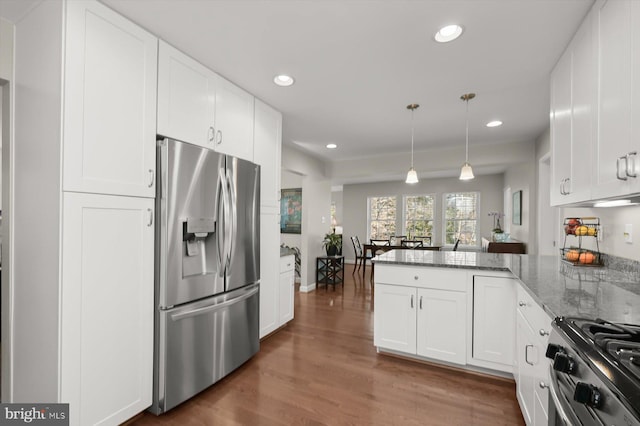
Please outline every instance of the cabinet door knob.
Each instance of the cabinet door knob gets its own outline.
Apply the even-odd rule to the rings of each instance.
[[[519,301],[518,305],[521,307],[523,307],[527,305],[526,302],[522,301]]]
[[[544,382],[545,381],[540,381],[539,383],[539,387],[543,389],[548,388],[549,388],[549,385]]]
[[[543,329],[540,329],[539,332],[540,336],[548,336],[549,334],[549,332]]]
[[[416,275],[415,277],[414,275],[414,280],[418,280],[419,278],[420,277]]]

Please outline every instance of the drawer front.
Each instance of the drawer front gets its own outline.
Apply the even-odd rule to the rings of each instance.
[[[413,286],[419,288],[425,288],[467,292],[467,270],[448,268],[441,268],[414,266],[398,266],[379,264],[375,266],[375,282],[384,284]]]
[[[551,323],[553,319],[533,298],[521,285],[518,285],[517,294],[517,307],[520,311],[533,330],[536,336],[542,344],[546,345],[551,328]]]
[[[286,256],[280,257],[280,273],[288,272],[289,271],[293,271],[295,268],[295,256],[293,255],[290,255]]]

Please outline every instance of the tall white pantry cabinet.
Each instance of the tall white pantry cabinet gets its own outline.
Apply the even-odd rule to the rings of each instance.
[[[16,24],[15,91],[15,192],[14,207],[15,227],[12,345],[12,392],[7,399],[16,402],[69,402],[71,425],[117,425],[151,405],[153,332],[153,269],[157,60],[157,38],[96,1],[41,2]]]

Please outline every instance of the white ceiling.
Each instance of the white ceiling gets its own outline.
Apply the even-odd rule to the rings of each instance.
[[[549,105],[549,73],[593,2],[589,0],[424,0],[102,0],[108,5],[284,113],[283,144],[298,146],[327,161],[410,151],[411,113],[404,107],[411,102],[422,105],[415,113],[415,150],[421,151],[448,146],[464,146],[465,104],[459,98],[463,93],[474,92],[478,95],[470,104],[470,146],[499,143],[530,142],[548,127]],[[450,23],[460,23],[466,29],[460,39],[447,44],[437,44],[432,37],[439,27]],[[28,1],[0,0],[2,15],[15,18]],[[297,82],[290,88],[275,87],[271,79],[280,72],[293,75]],[[503,120],[504,126],[491,129],[483,125],[493,119]],[[326,150],[326,143],[338,143],[338,150]]]

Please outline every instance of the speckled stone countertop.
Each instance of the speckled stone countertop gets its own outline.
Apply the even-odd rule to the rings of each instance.
[[[558,316],[593,318],[601,318],[613,322],[640,324],[640,282],[637,275],[608,268],[574,266],[561,261],[557,256],[518,255],[472,252],[394,250],[378,256],[373,260],[377,264],[387,264],[503,271],[509,271],[523,283],[524,287],[539,304],[553,317]]]
[[[280,247],[280,257],[282,257],[290,255],[295,255],[295,251],[289,248]]]

